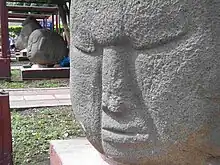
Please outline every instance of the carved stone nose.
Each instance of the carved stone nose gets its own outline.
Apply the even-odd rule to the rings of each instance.
[[[108,98],[108,96],[103,96],[102,105],[102,107],[103,111],[107,112],[107,111],[115,113],[119,113],[126,112],[126,111],[128,107],[126,106],[126,102],[120,97],[112,97],[111,94]]]
[[[131,86],[132,88],[131,78],[132,76],[130,75],[128,63],[129,63],[129,55],[124,52],[126,52],[123,48],[111,46],[112,47],[105,48],[103,52],[103,58],[102,79],[102,101],[103,109],[110,112],[124,112],[128,110],[129,109],[129,105],[132,104],[132,91]]]

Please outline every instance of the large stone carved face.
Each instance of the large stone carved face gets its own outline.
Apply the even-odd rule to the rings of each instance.
[[[220,20],[219,15],[220,1],[202,0],[122,0],[87,0],[76,0],[72,2],[71,15],[71,46],[70,50],[71,58],[71,93],[73,109],[77,119],[80,121],[86,132],[89,140],[99,152],[116,161],[128,164],[169,165],[199,165],[208,164],[209,160],[214,164],[214,159],[220,157],[220,50]]]

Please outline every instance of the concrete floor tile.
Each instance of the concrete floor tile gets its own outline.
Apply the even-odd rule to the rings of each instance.
[[[59,99],[59,103],[65,105],[71,105],[71,100],[70,99],[64,100]]]
[[[71,105],[69,90],[69,88],[61,88],[45,89],[41,88],[37,89],[32,88],[28,89],[27,88],[25,89],[20,89],[16,90],[12,89],[10,90],[9,88],[10,104],[11,108],[26,108],[39,107],[56,106]]]
[[[25,108],[27,106],[25,101],[24,100],[22,101],[10,101],[10,108]]]
[[[10,101],[20,101],[24,100],[24,97],[22,96],[9,96]]]
[[[24,96],[24,99],[27,101],[31,101],[34,100],[32,101],[37,100],[52,100],[57,99],[52,95],[32,95],[30,96]]]
[[[54,94],[55,98],[60,99],[70,99],[70,95],[68,94],[61,94],[63,95],[59,94],[55,94],[55,96]]]

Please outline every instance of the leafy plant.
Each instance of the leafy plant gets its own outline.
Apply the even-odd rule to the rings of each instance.
[[[11,37],[15,37],[13,36],[11,35],[19,35],[20,32],[22,28],[22,26],[9,26],[8,28],[9,34]]]

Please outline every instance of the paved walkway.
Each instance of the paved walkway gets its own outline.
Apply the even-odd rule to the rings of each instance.
[[[11,69],[14,70],[18,70],[22,68],[22,66],[11,66]]]
[[[9,92],[10,102],[10,108],[26,108],[41,107],[58,106],[67,105],[71,105],[69,90],[69,88],[49,88],[45,89],[41,88],[29,88],[27,89],[8,89],[4,90]]]

